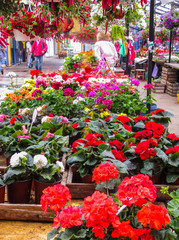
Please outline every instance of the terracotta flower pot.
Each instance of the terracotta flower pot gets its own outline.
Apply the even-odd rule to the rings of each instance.
[[[20,203],[25,204],[29,202],[30,198],[31,188],[32,181],[31,179],[29,180],[21,181],[17,181],[11,184],[7,185],[7,189],[8,199],[9,203]]]
[[[0,203],[4,203],[5,191],[5,186],[0,186]]]
[[[35,202],[36,204],[40,204],[41,197],[43,193],[43,190],[48,187],[51,186],[53,186],[57,184],[61,183],[62,178],[62,176],[59,180],[53,183],[44,183],[39,181],[35,179],[34,180],[35,196]]]

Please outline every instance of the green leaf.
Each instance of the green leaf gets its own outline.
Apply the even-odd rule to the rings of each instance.
[[[174,183],[179,177],[179,172],[178,174],[176,173],[177,174],[171,173],[173,174],[168,173],[166,179],[167,183]]]
[[[162,159],[165,164],[168,162],[168,157],[165,153],[164,151],[163,151],[159,148],[155,148],[156,154],[160,159]]]
[[[170,225],[178,234],[179,232],[179,218],[175,219],[172,219],[170,223]]]
[[[115,158],[112,152],[110,151],[106,151],[106,150],[100,154],[101,157],[106,158],[110,158],[115,159]]]
[[[26,172],[26,168],[24,167],[16,167],[14,168],[9,168],[8,170],[4,175],[4,181],[7,182],[7,181],[15,176],[19,176],[24,173]]]
[[[49,232],[47,236],[47,240],[49,240],[55,237],[58,233],[58,229],[55,228]]]
[[[179,216],[179,203],[175,200],[174,199],[172,200],[168,203],[167,209],[169,213],[170,214],[176,218],[178,218]]]
[[[150,160],[145,160],[144,163],[144,167],[146,171],[154,169],[155,165],[155,163],[148,161]]]
[[[67,162],[68,165],[71,165],[76,163],[83,162],[85,158],[85,153],[83,149],[80,150],[76,153],[68,157]]]
[[[143,121],[139,121],[141,122],[137,122],[134,126],[135,128],[139,128],[144,129],[145,127],[145,123],[144,125]]]

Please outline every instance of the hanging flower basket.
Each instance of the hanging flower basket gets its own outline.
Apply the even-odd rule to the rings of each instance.
[[[179,27],[179,9],[174,9],[172,10],[168,13],[164,15],[161,19],[163,23],[163,26],[168,29],[171,30],[174,28],[175,28]]]

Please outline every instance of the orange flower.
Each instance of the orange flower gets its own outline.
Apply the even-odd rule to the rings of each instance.
[[[153,229],[154,227],[156,230],[160,230],[162,227],[163,225],[165,228],[165,225],[170,223],[170,220],[168,216],[167,211],[166,209],[159,205],[155,205],[151,203],[142,207],[142,209],[138,211],[137,215],[138,221],[142,223],[145,228],[149,223],[149,228]]]

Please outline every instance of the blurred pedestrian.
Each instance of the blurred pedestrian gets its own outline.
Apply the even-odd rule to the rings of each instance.
[[[23,45],[22,41],[17,42],[19,43],[19,63],[21,64],[22,61],[23,63]]]
[[[33,45],[32,46],[31,54],[34,53],[35,59],[35,64],[36,70],[38,70],[42,71],[43,57],[43,56],[46,52],[48,49],[48,47],[45,41],[39,37],[38,40],[34,41]]]
[[[32,48],[31,41],[27,41],[26,43],[26,47],[27,61],[27,65],[29,65],[31,57],[31,52]]]
[[[5,51],[1,46],[0,49],[0,71],[2,75],[4,74],[4,70],[3,66],[5,65]]]
[[[97,41],[94,46],[94,53],[97,57],[100,62],[102,59],[106,59],[110,66],[110,67],[114,67],[118,58],[118,55],[115,47],[113,43],[111,42],[110,41],[110,34],[108,31],[105,35],[105,32],[99,32],[97,36]]]

